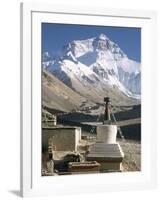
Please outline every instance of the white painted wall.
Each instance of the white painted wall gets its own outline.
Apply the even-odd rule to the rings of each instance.
[[[48,149],[48,142],[49,138],[52,138],[52,145],[55,146],[56,149],[54,150],[59,151],[77,151],[78,143],[79,143],[79,139],[81,136],[81,130],[78,126],[78,128],[70,127],[66,127],[60,128],[54,127],[56,128],[44,128],[42,131],[42,143],[43,149]]]
[[[20,118],[19,111],[20,111],[19,106],[20,103],[19,98],[19,72],[20,74],[19,65],[19,4],[20,0],[1,0],[0,11],[0,59],[0,86],[1,96],[0,100],[1,110],[0,114],[1,130],[1,143],[0,147],[1,153],[1,162],[0,169],[1,173],[0,184],[0,198],[3,199],[12,200],[19,199],[18,195],[19,185],[19,173],[20,169],[19,164],[20,145],[19,144],[20,139],[19,122]],[[80,0],[82,1],[76,0],[32,0],[32,2],[45,2],[54,3],[52,2],[65,3],[69,5],[73,3],[85,5],[106,6],[110,8],[116,8],[146,9],[158,10],[158,55],[160,55],[161,49],[161,0],[136,0],[132,1],[128,0]],[[54,197],[58,200],[73,200],[75,199],[80,200],[88,198],[94,200],[100,199],[121,200],[129,200],[144,199],[148,200],[155,199],[160,199],[161,189],[161,170],[159,170],[158,179],[158,187],[157,189],[141,191],[132,191],[128,192],[124,191],[116,193],[116,192],[88,195],[81,194],[78,196],[68,196]],[[158,82],[158,87],[155,88],[158,92],[158,102],[161,102],[161,88],[159,87],[161,84],[161,60],[159,56],[158,63],[159,69],[157,70]],[[161,139],[161,135],[158,130],[158,169],[161,169],[161,155],[160,157],[161,147],[160,143]],[[154,120],[158,119],[159,123],[160,121],[159,111],[154,118]],[[53,199],[53,197],[49,198],[37,198],[43,200]],[[161,107],[158,103],[157,110],[161,110]],[[156,109],[156,105],[154,105],[154,109]],[[156,81],[156,76],[153,80]],[[34,200],[35,198],[29,198]]]

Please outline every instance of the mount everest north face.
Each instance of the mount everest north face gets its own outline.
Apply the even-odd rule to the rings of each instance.
[[[122,96],[132,99],[141,100],[141,65],[140,63],[128,58],[128,57],[121,49],[117,44],[112,41],[104,34],[101,34],[96,37],[90,38],[83,40],[75,40],[63,46],[61,52],[58,56],[51,55],[51,52],[44,52],[42,56],[42,65],[43,69],[48,71],[70,88],[83,97],[92,101],[98,102],[105,96],[112,96],[112,98],[118,101]]]

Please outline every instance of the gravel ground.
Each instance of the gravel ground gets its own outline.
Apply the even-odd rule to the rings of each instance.
[[[117,141],[120,145],[121,146],[124,153],[124,158],[122,163],[123,171],[123,172],[134,171],[140,171],[141,169],[141,144],[139,141],[129,140],[125,140],[117,139]],[[96,142],[96,138],[95,137],[88,140],[81,140],[81,145],[79,151],[82,155],[85,153],[87,145],[88,147],[90,146]],[[45,169],[46,163],[48,159],[48,154],[46,153],[44,154],[42,154],[42,169]],[[57,152],[59,154],[57,155],[59,158],[57,159],[61,159],[65,154],[72,152]],[[56,159],[56,155],[54,156]],[[83,159],[82,160],[83,162]]]
[[[141,143],[139,141],[129,140],[121,141],[123,140],[118,140],[118,141],[121,146],[125,156],[122,165],[123,163],[123,171],[140,171],[141,169]]]

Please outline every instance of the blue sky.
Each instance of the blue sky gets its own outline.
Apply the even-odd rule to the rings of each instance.
[[[118,27],[98,26],[80,25],[62,24],[46,23],[42,23],[42,52],[43,52],[47,51],[53,54],[59,54],[59,53],[64,45],[74,40],[78,40],[85,39],[98,36],[102,33],[106,35],[111,40],[119,45],[119,46],[129,58],[139,62],[141,61],[141,29],[139,28]]]

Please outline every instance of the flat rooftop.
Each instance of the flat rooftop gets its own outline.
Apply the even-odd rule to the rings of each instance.
[[[50,130],[63,129],[81,129],[81,127],[73,126],[57,126],[53,127],[42,127],[43,130]]]

